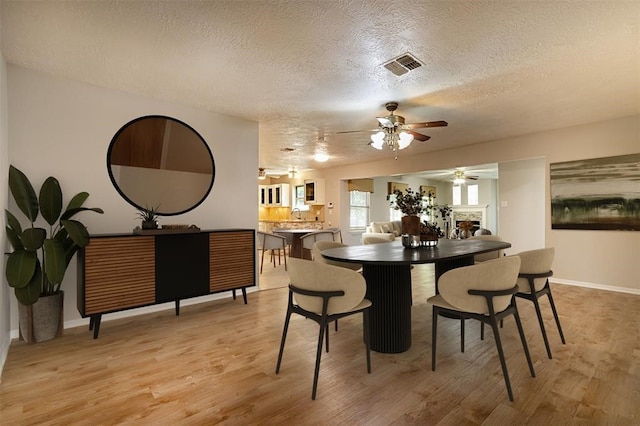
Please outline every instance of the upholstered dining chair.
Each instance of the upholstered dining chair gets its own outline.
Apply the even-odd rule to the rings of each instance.
[[[262,251],[261,255],[260,274],[263,271],[264,257],[266,251],[270,251],[271,260],[273,263],[275,269],[276,265],[276,252],[278,257],[278,262],[281,262],[280,257],[280,250],[282,250],[284,255],[284,260],[285,270],[287,270],[287,265],[286,246],[287,242],[286,238],[280,235],[258,231],[257,236],[258,248]]]
[[[438,316],[443,313],[453,317],[461,318],[462,323],[467,319],[474,319],[489,324],[492,328],[506,386],[509,400],[513,402],[513,395],[499,332],[498,321],[510,315],[514,316],[531,375],[535,377],[534,369],[530,356],[514,296],[518,289],[516,283],[520,266],[520,258],[516,256],[510,256],[469,266],[457,268],[447,271],[440,277],[438,282],[439,294],[428,299],[433,306],[432,335],[432,371],[436,370],[436,354],[437,324]]]
[[[322,240],[316,242],[313,247],[313,259],[316,261],[331,265],[338,266],[357,271],[361,269],[362,265],[358,263],[343,262],[330,260],[324,258],[321,253],[322,251],[334,248],[346,247],[348,245],[335,241]]]
[[[504,250],[496,250],[488,253],[476,254],[474,257],[474,262],[482,262],[497,259],[504,256]],[[495,235],[479,234],[467,238],[467,240],[475,240],[492,241],[501,242],[504,240],[499,236]]]
[[[318,241],[334,241],[334,235],[333,231],[329,230],[319,230],[303,235],[300,239],[303,251],[308,250],[312,252],[314,244]],[[311,255],[311,259],[313,259],[313,255]]]
[[[279,231],[283,230],[287,230],[284,228],[275,228],[273,231],[274,234],[282,236],[286,239],[286,247],[288,251],[288,252],[290,256],[291,251],[291,247],[293,242],[293,236],[294,235],[289,232],[284,232],[280,233]]]
[[[552,359],[549,343],[541,313],[540,307],[538,299],[544,295],[548,297],[551,308],[559,333],[562,343],[566,344],[555,305],[553,299],[548,279],[553,273],[551,268],[554,258],[555,251],[553,247],[526,251],[517,254],[521,261],[517,284],[518,284],[518,290],[516,297],[527,299],[533,302],[536,312],[541,330],[547,353],[549,359]]]
[[[312,400],[316,397],[323,342],[325,341],[326,352],[329,352],[329,345],[328,332],[330,323],[346,316],[362,313],[363,317],[364,340],[366,352],[367,373],[371,373],[369,334],[369,309],[372,303],[365,298],[366,290],[366,284],[362,275],[349,269],[303,259],[291,258],[288,273],[290,278],[288,304],[277,363],[275,373],[279,374],[291,315],[295,313],[314,321],[319,324],[319,333],[317,343],[316,358],[312,392]]]
[[[343,243],[343,240],[340,228],[339,228],[334,227],[330,228],[325,229],[333,232],[333,240],[337,242]]]

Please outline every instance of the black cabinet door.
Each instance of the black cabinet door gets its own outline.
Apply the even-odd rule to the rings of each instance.
[[[156,273],[156,303],[161,303],[209,294],[209,238],[208,233],[194,233],[192,234],[157,235],[155,239]]]

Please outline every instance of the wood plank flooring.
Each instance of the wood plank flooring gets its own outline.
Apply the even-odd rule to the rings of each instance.
[[[213,425],[287,425],[347,424],[352,425],[497,425],[530,424],[640,425],[640,296],[551,284],[568,344],[562,346],[546,299],[541,302],[554,358],[548,359],[531,302],[517,300],[537,376],[530,377],[513,318],[506,321],[501,333],[516,401],[509,403],[491,331],[480,341],[478,323],[468,322],[465,353],[460,353],[459,321],[439,319],[437,371],[431,372],[431,308],[425,301],[433,292],[433,269],[425,265],[413,269],[413,345],[405,354],[372,354],[372,373],[367,375],[360,317],[341,319],[339,332],[331,331],[331,353],[323,354],[317,400],[310,400],[317,333],[316,323],[296,316],[292,319],[281,371],[278,375],[274,373],[286,306],[287,293],[284,267],[270,268],[269,289],[249,294],[249,305],[230,298],[182,308],[179,318],[171,310],[102,323],[100,338],[95,341],[86,327],[65,330],[63,338],[30,346],[14,340],[9,352],[0,385],[0,424],[5,425]]]

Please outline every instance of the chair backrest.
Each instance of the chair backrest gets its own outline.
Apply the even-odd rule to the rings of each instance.
[[[286,244],[286,238],[282,236],[274,234],[258,231],[257,233],[258,247],[264,250],[279,249],[283,249]]]
[[[340,228],[334,228],[328,228],[325,230],[330,231],[333,233],[333,240],[336,241],[343,242],[342,236]]]
[[[526,251],[517,254],[521,259],[520,273],[533,274],[538,274],[550,272],[554,257],[555,251],[553,247]],[[526,278],[518,278],[518,285],[522,292],[523,291],[530,292],[530,287]],[[534,284],[535,290],[538,291],[542,289],[546,283],[547,278],[534,278]]]
[[[358,263],[342,262],[329,260],[324,258],[321,253],[322,251],[334,248],[345,247],[348,245],[335,241],[322,240],[315,243],[312,251],[313,255],[313,259],[318,262],[336,266],[343,267],[354,270],[358,270],[363,266]]]
[[[490,260],[499,259],[497,258],[503,257],[504,251],[502,250],[499,250],[486,253],[478,254],[473,257],[476,262],[482,262]],[[474,240],[493,241],[500,242],[504,240],[496,235],[475,235],[466,239],[469,240]]]
[[[363,244],[367,245],[368,244],[388,243],[394,241],[395,237],[391,234],[387,234],[391,237],[389,238],[384,237],[368,236],[363,238]]]
[[[300,238],[303,248],[306,249],[312,250],[313,246],[316,241],[321,241],[325,240],[332,241],[334,240],[334,235],[332,231],[325,230],[321,231],[317,231],[309,233],[304,235]]]
[[[483,228],[479,228],[474,232],[474,236],[488,235],[492,235],[492,233],[490,230]]]
[[[483,262],[475,265],[451,269],[443,274],[438,281],[438,287],[441,295],[449,304],[462,311],[483,314],[489,313],[485,297],[474,295],[469,295],[467,291],[471,289],[482,290],[504,290],[512,288],[516,285],[517,278],[520,267],[520,258],[516,256],[510,256],[495,260]],[[493,297],[495,313],[500,312],[508,307],[513,295]]]
[[[332,297],[329,302],[328,313],[333,314],[350,311],[363,301],[366,293],[366,282],[362,275],[352,270],[318,262],[295,258],[290,258],[288,272],[291,284],[299,288],[316,291],[344,291],[344,296]],[[322,310],[322,299],[318,297],[295,294],[295,301],[303,309],[320,314]]]
[[[291,245],[293,240],[293,234],[289,232],[278,233],[280,232],[278,231],[285,230],[287,229],[285,228],[275,228],[273,231],[274,234],[282,236],[286,239],[288,245]]]

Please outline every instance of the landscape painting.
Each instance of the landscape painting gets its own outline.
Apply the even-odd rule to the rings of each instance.
[[[550,164],[550,181],[552,229],[624,230],[640,231],[640,153],[627,155]]]

